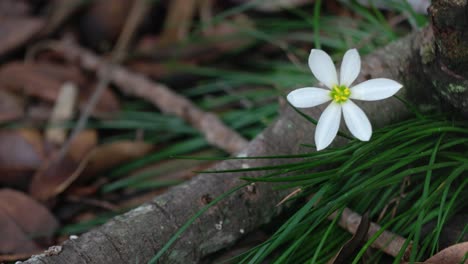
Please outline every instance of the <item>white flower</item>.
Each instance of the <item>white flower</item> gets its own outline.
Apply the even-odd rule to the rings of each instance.
[[[320,117],[316,127],[315,140],[317,150],[321,150],[327,147],[333,140],[336,136],[339,128],[342,112],[347,126],[351,133],[360,140],[364,141],[368,141],[372,134],[372,128],[369,120],[366,115],[351,99],[370,101],[381,100],[390,97],[398,92],[403,86],[395,81],[383,78],[371,79],[354,86],[351,85],[360,73],[361,63],[360,57],[356,49],[350,49],[345,53],[341,66],[339,82],[335,67],[329,55],[322,50],[312,49],[309,58],[309,66],[315,78],[325,85],[328,89],[312,87],[307,87],[294,90],[288,94],[287,99],[292,105],[298,108],[306,108],[313,107],[331,101]]]

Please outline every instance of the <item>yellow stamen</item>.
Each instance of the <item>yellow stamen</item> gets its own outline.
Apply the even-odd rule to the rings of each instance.
[[[345,85],[341,85],[341,86],[336,85],[334,86],[333,86],[330,92],[330,95],[333,100],[338,103],[343,103],[347,101],[351,93],[350,89],[346,86]]]

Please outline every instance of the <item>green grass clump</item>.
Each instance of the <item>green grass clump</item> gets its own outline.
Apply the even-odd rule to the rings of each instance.
[[[271,263],[326,263],[334,253],[338,251],[342,245],[342,236],[334,237],[330,233],[340,233],[339,228],[336,224],[330,225],[324,234],[324,227],[330,214],[348,207],[361,213],[369,211],[371,219],[387,229],[414,242],[411,261],[420,261],[438,251],[438,242],[442,228],[450,217],[466,208],[464,202],[468,197],[468,193],[464,190],[468,182],[467,174],[468,164],[466,156],[468,149],[468,128],[465,124],[432,118],[414,119],[376,131],[370,143],[354,141],[343,147],[303,155],[303,160],[273,168],[261,168],[269,173],[261,178],[243,178],[250,182],[260,182],[282,183],[279,188],[299,188],[303,191],[293,199],[303,199],[307,201],[269,240],[238,257],[238,263],[260,263],[268,258]],[[436,223],[434,230],[422,237],[422,226],[432,221]],[[356,263],[370,245],[368,243],[352,263]],[[277,253],[272,257],[271,252]]]
[[[468,198],[468,194],[465,190],[468,182],[467,172],[468,166],[468,127],[462,122],[451,121],[433,117],[418,117],[375,131],[371,142],[352,140],[345,146],[305,154],[285,156],[253,157],[248,158],[303,158],[297,161],[275,166],[243,169],[235,169],[222,172],[246,172],[255,170],[265,171],[265,176],[258,178],[243,177],[248,182],[263,182],[275,184],[275,188],[289,188],[293,190],[300,188],[301,192],[292,198],[303,204],[268,240],[232,260],[235,263],[282,263],[325,263],[336,254],[350,236],[337,225],[336,220],[331,222],[326,218],[335,211],[339,212],[347,207],[362,214],[368,211],[372,221],[376,222],[385,229],[404,237],[413,242],[412,261],[421,261],[440,250],[438,243],[443,227],[452,216],[466,209],[464,202]],[[357,263],[376,236],[375,235],[361,250],[352,263]],[[435,223],[435,228],[430,232],[422,235],[422,227],[429,222]],[[380,251],[371,256],[373,263],[377,263],[382,256]],[[399,262],[401,256],[397,256],[395,263]],[[403,254],[405,247],[399,251]],[[195,220],[196,216],[187,223]]]

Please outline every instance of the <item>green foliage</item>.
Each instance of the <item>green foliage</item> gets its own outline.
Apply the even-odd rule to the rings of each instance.
[[[326,219],[330,214],[345,207],[351,208],[361,213],[368,210],[372,219],[382,226],[391,231],[412,240],[419,250],[412,251],[411,261],[420,261],[439,250],[438,241],[442,228],[450,217],[466,208],[465,202],[468,197],[468,193],[463,191],[468,183],[467,173],[468,165],[465,157],[468,150],[468,128],[464,123],[433,118],[417,119],[410,120],[376,131],[370,143],[354,141],[343,147],[303,155],[302,161],[276,166],[235,170],[244,172],[259,169],[265,171],[265,176],[260,178],[243,178],[250,182],[259,182],[284,183],[279,188],[301,189],[301,193],[293,198],[307,201],[303,207],[288,219],[270,239],[236,258],[236,263],[261,263],[266,260],[270,263],[326,263],[334,253],[339,250],[346,235],[330,236],[330,232],[340,234],[340,228],[335,224],[330,225]],[[437,224],[432,233],[421,235],[422,226],[433,220]],[[370,245],[372,239],[361,251],[354,264]],[[395,215],[387,207],[393,207]]]

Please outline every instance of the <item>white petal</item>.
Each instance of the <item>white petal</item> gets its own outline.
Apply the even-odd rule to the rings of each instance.
[[[330,94],[329,90],[318,88],[310,87],[303,88],[297,89],[291,92],[287,96],[287,100],[294,106],[298,108],[304,108],[313,107],[321,104],[331,100]]]
[[[352,84],[359,74],[361,66],[361,62],[359,54],[357,50],[355,49],[349,49],[345,54],[341,65],[340,76],[340,85],[344,85],[348,87]]]
[[[342,105],[344,119],[347,126],[351,133],[357,138],[362,141],[368,141],[372,134],[372,128],[369,120],[364,112],[355,104],[350,100]]]
[[[350,98],[355,99],[369,101],[381,100],[390,97],[398,92],[402,88],[401,84],[395,81],[389,79],[383,78],[379,78],[375,79],[372,79],[361,83],[351,88],[351,93]]]
[[[333,86],[338,84],[336,69],[334,65],[332,60],[328,54],[321,50],[317,49],[312,49],[309,58],[309,66],[316,79],[321,82],[329,88],[332,88]]]
[[[333,140],[337,134],[339,128],[341,116],[341,105],[336,103],[332,102],[324,111],[321,115],[318,122],[315,133],[315,140],[317,151],[319,151],[327,147]]]

